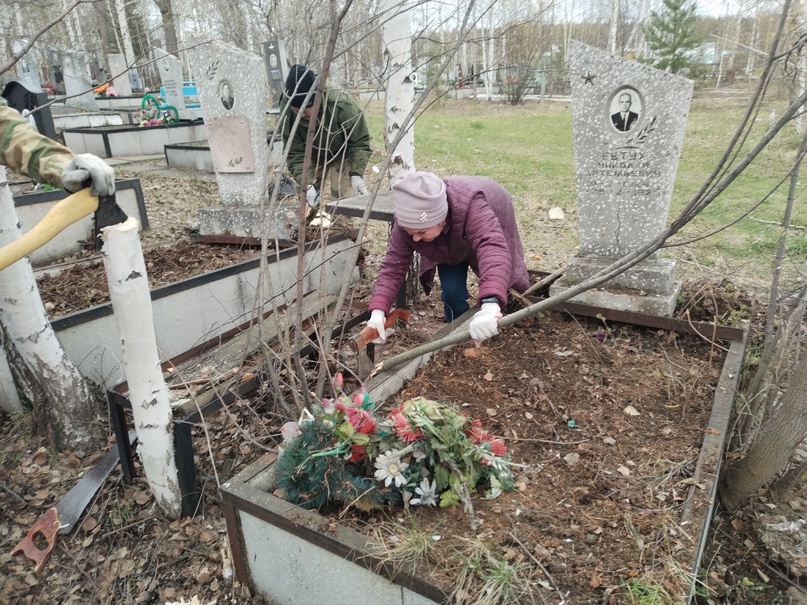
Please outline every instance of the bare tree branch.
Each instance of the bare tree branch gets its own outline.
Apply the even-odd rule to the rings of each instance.
[[[98,0],[73,0],[60,14],[32,35],[25,45],[4,64],[0,66],[0,75],[1,75],[13,68],[20,60],[31,48],[38,39],[53,27],[60,22],[74,9],[79,5],[85,3],[93,3]]]

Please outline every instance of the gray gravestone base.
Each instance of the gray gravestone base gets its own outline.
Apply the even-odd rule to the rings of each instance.
[[[650,257],[596,288],[588,290],[572,298],[571,302],[659,316],[673,316],[682,282],[675,281],[675,261]],[[617,260],[601,257],[574,257],[569,264],[564,275],[550,287],[550,296],[559,294],[590,278]]]
[[[227,235],[239,237],[251,237],[260,239],[265,232],[270,243],[274,239],[293,241],[297,239],[299,224],[299,207],[296,201],[292,204],[282,203],[271,218],[258,206],[249,208],[245,207],[221,206],[210,208],[201,208],[197,210],[200,235]]]

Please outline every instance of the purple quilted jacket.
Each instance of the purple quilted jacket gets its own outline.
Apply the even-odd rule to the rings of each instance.
[[[445,226],[439,236],[431,242],[416,242],[400,227],[394,223],[387,253],[381,265],[375,289],[369,304],[369,311],[379,309],[388,313],[412,261],[414,252],[420,253],[420,279],[426,293],[430,292],[437,264],[458,264],[466,260],[479,278],[478,299],[495,295],[502,301],[507,301],[509,286],[523,293],[530,285],[511,197],[503,187],[490,178],[474,176],[456,176],[444,179],[449,209]]]

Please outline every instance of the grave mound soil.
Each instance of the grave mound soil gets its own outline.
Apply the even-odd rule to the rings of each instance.
[[[551,313],[513,325],[480,348],[461,346],[442,352],[402,391],[401,397],[423,396],[453,401],[505,439],[514,459],[518,489],[491,501],[473,500],[480,522],[478,535],[508,562],[523,565],[532,595],[554,601],[549,577],[568,596],[567,603],[629,603],[622,583],[641,578],[680,588],[667,563],[677,561],[687,570],[698,531],[678,523],[691,490],[694,519],[704,504],[701,491],[688,480],[697,457],[723,352],[695,338]],[[0,563],[6,572],[0,603],[47,603],[58,593],[63,604],[112,603],[163,603],[198,596],[200,603],[264,603],[226,576],[222,550],[226,537],[216,486],[277,445],[282,418],[266,404],[267,396],[258,392],[207,418],[207,426],[195,428],[195,461],[206,492],[198,516],[171,523],[157,510],[139,467],[132,487],[123,484],[118,470],[114,471],[72,533],[61,537],[44,574],[34,574],[28,562],[8,554],[38,516],[59,500],[100,455],[93,452],[48,452],[42,439],[30,436],[28,423],[2,417],[0,475]],[[769,604],[778,589],[758,580],[765,557],[742,532],[720,535],[720,554],[730,566],[723,576],[733,587],[725,603]],[[440,536],[434,558],[446,560],[470,533],[468,517],[460,510],[413,509],[420,526]],[[435,332],[440,304],[434,297],[423,298],[413,310],[416,321],[377,351],[381,356],[414,346]],[[335,519],[372,533],[406,516],[399,513]],[[445,583],[447,576],[436,573],[435,582]],[[547,569],[539,572],[533,556]],[[630,404],[639,415],[624,412]]]
[[[638,583],[660,586],[678,600],[684,596],[700,534],[699,524],[708,506],[707,494],[692,478],[725,354],[723,347],[689,336],[619,324],[608,324],[554,312],[522,322],[479,347],[461,346],[439,353],[399,394],[395,401],[421,396],[455,403],[492,433],[504,439],[512,456],[516,489],[493,500],[473,499],[479,525],[477,537],[503,561],[522,567],[525,591],[515,602],[551,602],[559,597],[551,587],[555,585],[569,605],[626,602],[627,586]],[[412,525],[441,538],[432,542],[434,565],[418,571],[450,592],[455,584],[460,560],[455,553],[468,551],[471,536],[469,519],[460,506],[449,509],[412,507]],[[364,531],[376,532],[392,550],[406,538],[394,526],[406,516],[400,513],[358,516],[348,521]]]

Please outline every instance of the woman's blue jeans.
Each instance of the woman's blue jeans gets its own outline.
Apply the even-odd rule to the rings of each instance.
[[[467,282],[467,274],[469,266],[468,262],[464,262],[456,265],[442,264],[436,265],[441,284],[442,291],[441,296],[444,306],[445,321],[450,322],[459,317],[469,309]]]

